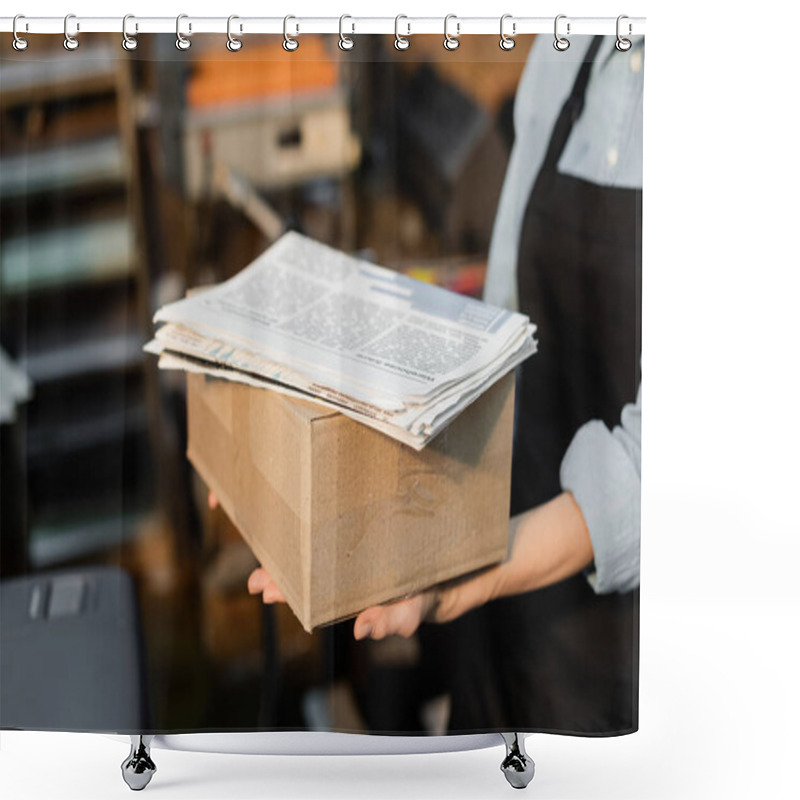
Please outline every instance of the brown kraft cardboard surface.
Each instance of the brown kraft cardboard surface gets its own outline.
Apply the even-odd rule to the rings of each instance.
[[[267,390],[188,373],[188,456],[285,597],[306,631],[357,613],[366,607],[402,597],[499,561],[507,556],[514,389],[514,373],[504,377],[457,417],[450,426],[419,452],[328,408]]]

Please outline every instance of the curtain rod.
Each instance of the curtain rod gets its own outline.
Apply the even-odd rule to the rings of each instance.
[[[323,34],[378,34],[410,36],[421,34],[443,35],[445,31],[445,17],[357,17],[346,15],[340,23],[340,17],[236,17],[231,30],[238,36],[250,34],[271,34],[299,36],[310,33]],[[70,36],[90,33],[123,33],[123,17],[89,17],[74,15],[63,17],[30,17],[19,15],[15,32],[21,36],[28,34],[65,34],[65,23]],[[558,30],[560,35],[613,35],[617,33],[617,18],[594,18],[559,15]],[[465,35],[500,34],[500,17],[461,17],[449,15],[447,29],[451,36]],[[554,33],[555,17],[519,17],[504,15],[503,30],[507,36]],[[129,36],[158,33],[175,33],[179,21],[173,17],[139,17],[128,15],[124,30]],[[180,32],[185,36],[196,34],[227,34],[229,17],[203,17],[180,15]],[[622,31],[625,36],[645,34],[645,17],[625,17]],[[0,17],[0,32],[11,33],[14,29],[14,17]]]

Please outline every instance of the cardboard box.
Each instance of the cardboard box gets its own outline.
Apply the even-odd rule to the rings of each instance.
[[[401,597],[504,559],[507,555],[514,392],[513,373],[500,380],[420,452],[332,410],[314,403],[291,399],[274,392],[188,373],[188,457],[220,501],[263,566],[268,570],[306,630],[350,616],[370,606]]]

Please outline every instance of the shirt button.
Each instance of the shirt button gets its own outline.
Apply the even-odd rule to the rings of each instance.
[[[630,60],[630,66],[632,71],[637,74],[641,71],[642,65],[642,53],[640,49],[638,49],[631,53]]]
[[[611,147],[607,153],[607,162],[610,167],[614,167],[618,160],[618,151],[616,147]]]

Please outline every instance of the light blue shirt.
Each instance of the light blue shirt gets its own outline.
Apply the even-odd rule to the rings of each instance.
[[[587,422],[576,433],[562,461],[560,473],[562,489],[571,492],[580,506],[592,540],[595,563],[586,576],[597,593],[625,592],[639,585],[640,500],[641,494],[641,385],[635,402],[620,409],[620,423],[611,431],[599,420]],[[523,215],[533,184],[543,162],[555,121],[573,86],[592,37],[574,37],[567,52],[556,52],[549,37],[536,37],[517,92],[514,112],[515,138],[493,229],[484,298],[488,303],[516,310],[518,306],[516,267]],[[587,87],[583,112],[573,128],[556,168],[563,173],[605,186],[642,188],[642,105],[644,65],[644,38],[632,37],[632,50],[622,54],[615,49],[615,36],[608,36],[599,48]]]

